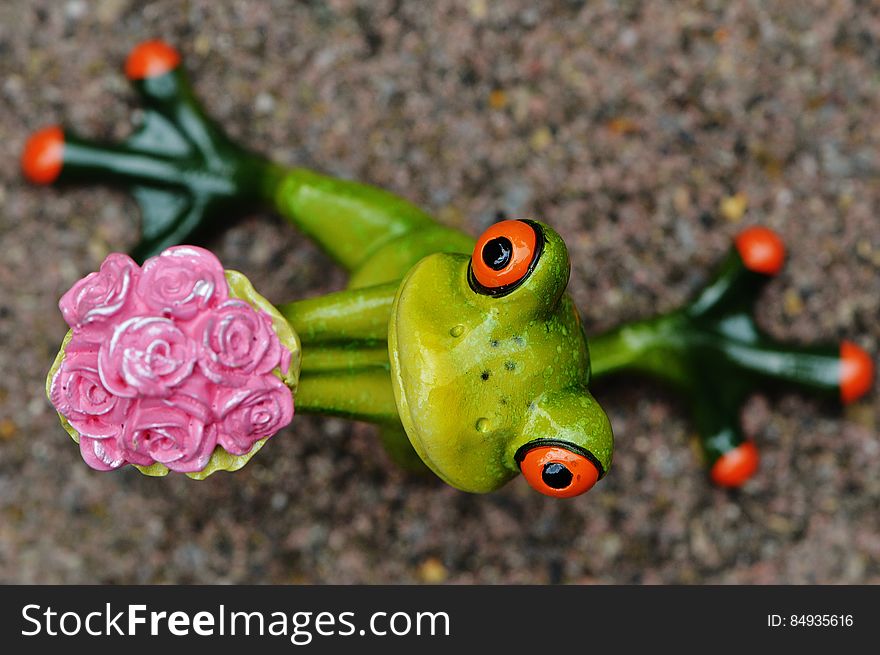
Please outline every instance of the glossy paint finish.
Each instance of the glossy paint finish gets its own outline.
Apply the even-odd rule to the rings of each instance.
[[[848,347],[842,355],[834,345],[794,346],[779,342],[760,329],[753,317],[754,304],[771,275],[753,269],[755,260],[743,255],[742,239],[737,239],[716,277],[689,305],[668,314],[622,326],[591,340],[594,379],[600,379],[612,374],[631,373],[651,376],[679,390],[690,407],[710,467],[746,442],[740,426],[739,413],[748,395],[759,389],[769,389],[783,384],[828,397],[856,398],[867,391],[873,378],[872,361]],[[763,262],[779,262],[781,239],[765,228],[761,228]],[[755,450],[754,465],[739,467],[735,487],[749,478],[743,471],[755,472],[758,454]],[[748,241],[754,238],[756,228],[750,228]],[[850,369],[843,367],[842,362],[854,361]],[[853,375],[844,376],[844,370],[853,370]]]
[[[350,273],[349,290],[280,306],[281,313],[302,339],[302,369],[296,396],[296,409],[372,421],[380,425],[383,443],[398,463],[417,468],[421,460],[451,485],[470,491],[492,491],[519,472],[516,454],[550,442],[590,454],[599,476],[607,471],[612,459],[611,427],[586,385],[593,379],[627,373],[650,376],[679,390],[689,403],[715,483],[733,487],[745,481],[757,467],[757,452],[742,435],[738,414],[744,398],[755,389],[783,383],[850,402],[867,392],[873,380],[873,359],[856,346],[787,347],[760,331],[751,314],[760,289],[781,268],[786,254],[781,238],[767,228],[753,227],[740,234],[715,279],[689,305],[664,315],[623,325],[591,340],[589,352],[575,308],[566,292],[569,260],[561,237],[544,225],[542,250],[526,268],[518,259],[495,296],[490,293],[497,279],[472,237],[442,225],[412,203],[379,189],[300,168],[284,169],[233,143],[201,110],[172,47],[152,41],[133,50],[126,69],[144,103],[144,125],[122,144],[99,144],[53,129],[30,141],[22,161],[26,175],[36,182],[102,182],[129,188],[142,209],[143,236],[133,255],[140,261],[171,245],[196,239],[202,229],[220,227],[240,210],[271,206]],[[498,225],[480,241],[482,245],[502,235],[515,251],[523,240]]]
[[[521,471],[530,486],[540,493],[557,498],[570,498],[586,492],[596,483],[600,476],[600,470],[590,458],[583,454],[573,452],[567,448],[555,445],[540,445],[526,451],[520,462]]]
[[[739,487],[754,475],[758,468],[760,459],[757,448],[753,442],[745,441],[734,448],[724,453],[715,461],[710,470],[710,477],[717,486],[732,488]]]
[[[160,76],[173,70],[179,66],[181,59],[177,50],[165,42],[156,40],[139,43],[130,53],[125,64],[125,74],[131,80],[138,80]]]
[[[21,163],[22,172],[29,181],[36,184],[50,184],[56,180],[60,174],[63,166],[64,150],[64,135],[62,129],[57,126],[48,126],[36,132],[29,137],[22,152]]]
[[[549,438],[590,452],[607,469],[611,462],[613,439],[609,421],[589,391],[589,355],[579,316],[565,291],[569,275],[568,254],[562,239],[546,225],[537,224],[545,244],[539,260],[519,287],[500,298],[475,291],[468,281],[471,259],[463,255],[437,254],[421,259],[402,282],[393,306],[389,329],[392,380],[401,421],[417,453],[430,468],[451,485],[468,491],[487,492],[498,488],[520,471],[513,455],[526,443]]]
[[[840,374],[840,393],[841,401],[845,404],[853,403],[866,394],[872,386],[875,375],[875,368],[874,361],[868,353],[855,344],[849,341],[843,341],[840,350],[841,369]]]
[[[784,264],[786,254],[784,244],[780,236],[770,229],[760,226],[753,226],[740,232],[735,239],[734,244],[746,268],[752,271],[772,276],[780,272]]]
[[[538,232],[528,222],[515,220],[506,220],[495,224],[485,231],[478,240],[471,258],[471,270],[473,278],[481,287],[495,291],[506,288],[510,288],[523,280],[529,272],[533,263],[540,252],[540,244]]]

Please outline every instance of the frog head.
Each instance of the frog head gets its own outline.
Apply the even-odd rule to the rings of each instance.
[[[577,311],[565,291],[571,270],[567,250],[561,237],[549,227],[537,221],[509,220],[492,225],[478,240],[472,255],[439,253],[424,258],[410,270],[397,291],[389,327],[389,347],[393,385],[400,418],[413,447],[426,465],[448,484],[467,492],[490,492],[522,472],[533,489],[553,497],[571,497],[589,490],[611,465],[613,438],[608,418],[588,390],[590,363],[587,343]]]

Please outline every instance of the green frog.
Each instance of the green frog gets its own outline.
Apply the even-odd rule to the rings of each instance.
[[[238,211],[270,205],[351,274],[347,290],[277,306],[277,311],[295,332],[302,349],[295,392],[296,410],[368,421],[379,425],[383,443],[395,460],[410,469],[428,468],[450,485],[467,492],[490,493],[521,473],[536,491],[564,499],[585,493],[610,470],[614,440],[608,417],[590,392],[591,379],[624,373],[650,376],[678,389],[690,404],[712,480],[722,487],[740,487],[759,466],[756,445],[742,433],[738,412],[747,395],[764,384],[782,382],[852,403],[867,392],[873,382],[873,359],[856,345],[784,346],[760,330],[751,314],[760,290],[781,268],[786,252],[778,234],[758,226],[742,231],[714,279],[692,302],[667,314],[620,326],[589,341],[567,288],[570,264],[564,240],[548,224],[534,219],[504,220],[491,226],[477,239],[441,224],[410,202],[380,189],[301,168],[286,168],[238,146],[204,114],[187,80],[177,51],[162,41],[149,41],[133,49],[125,70],[144,101],[144,125],[122,144],[94,143],[55,126],[39,131],[27,142],[21,162],[26,176],[35,183],[106,182],[129,188],[142,209],[142,237],[132,255],[140,262],[173,245],[196,239],[203,227],[217,228]]]
[[[607,416],[589,391],[590,357],[581,319],[566,289],[571,266],[563,239],[547,225],[533,220],[504,220],[490,227],[475,243],[457,233],[445,234],[444,244],[459,244],[471,252],[435,252],[422,257],[426,230],[394,231],[393,248],[397,254],[415,250],[401,281],[381,282],[391,275],[385,244],[376,248],[376,254],[360,261],[353,278],[359,286],[318,298],[281,305],[279,310],[303,340],[303,363],[296,398],[298,409],[380,423],[386,448],[405,466],[425,465],[451,486],[470,492],[492,492],[522,471],[533,488],[552,497],[570,497],[587,491],[610,468],[614,439]],[[358,187],[348,187],[349,199]]]

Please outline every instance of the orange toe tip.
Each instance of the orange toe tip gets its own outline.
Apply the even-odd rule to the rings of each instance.
[[[733,488],[741,486],[752,477],[758,468],[759,456],[757,447],[750,441],[746,441],[735,448],[725,453],[713,464],[710,474],[712,481],[720,487]]]
[[[844,404],[852,403],[866,394],[872,386],[874,375],[874,362],[867,352],[855,344],[849,341],[843,341],[840,347],[841,368],[840,373],[840,393],[841,399]]]
[[[176,49],[161,40],[151,40],[139,44],[131,51],[126,61],[125,68],[126,76],[131,80],[140,80],[159,76],[176,69],[180,62],[180,55]]]
[[[735,245],[744,264],[749,270],[767,275],[776,275],[781,270],[785,260],[786,253],[784,244],[780,236],[774,231],[768,228],[760,226],[752,226],[739,233],[735,239]]]
[[[49,184],[55,181],[60,174],[63,166],[64,136],[62,129],[58,126],[49,126],[36,132],[29,137],[22,152],[21,167],[26,178],[35,184]]]

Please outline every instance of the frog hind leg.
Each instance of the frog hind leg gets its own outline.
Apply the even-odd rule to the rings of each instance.
[[[93,183],[110,184],[130,191],[141,208],[142,233],[131,254],[140,262],[169,246],[193,240],[208,227],[216,227],[264,200],[271,193],[280,174],[280,168],[237,145],[208,117],[195,97],[176,50],[162,41],[147,41],[136,46],[129,55],[125,67],[128,78],[143,102],[143,119],[140,127],[122,143],[104,143],[79,137],[68,130],[53,126],[38,131],[29,138],[22,153],[21,164],[25,177],[37,184]]]
[[[594,381],[616,373],[632,373],[650,376],[678,389],[690,405],[713,482],[722,487],[738,488],[758,470],[759,458],[757,446],[743,434],[740,419],[741,406],[753,391],[783,386],[850,404],[870,390],[875,376],[874,358],[852,342],[804,345],[785,343],[764,332],[754,318],[754,308],[765,285],[782,269],[786,252],[781,237],[765,227],[750,227],[740,233],[714,280],[687,306],[650,319],[625,324],[589,340]]]
[[[199,239],[201,235],[254,208],[270,206],[319,245],[354,277],[352,286],[366,286],[401,279],[408,269],[425,255],[440,251],[469,252],[474,241],[459,231],[441,226],[427,213],[402,198],[381,189],[299,168],[283,168],[238,145],[208,116],[197,99],[181,63],[180,53],[165,42],[152,40],[141,43],[130,51],[124,70],[143,103],[143,120],[139,129],[121,143],[104,143],[81,138],[55,125],[34,133],[25,145],[21,162],[24,175],[36,184],[93,183],[111,184],[131,192],[141,209],[142,233],[131,254],[140,262],[169,246]]]
[[[333,259],[351,274],[350,288],[358,288],[400,280],[411,267],[423,257],[436,252],[471,252],[475,240],[460,231],[440,225],[430,215],[404,199],[376,187],[324,175],[304,169],[295,168],[286,171],[277,186],[275,194],[275,207],[281,215],[313,240]]]

